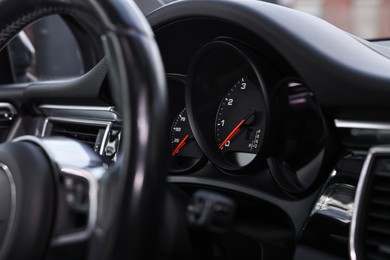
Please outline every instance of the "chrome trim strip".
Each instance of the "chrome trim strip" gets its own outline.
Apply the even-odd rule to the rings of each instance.
[[[63,105],[51,105],[48,104],[44,105],[40,105],[39,108],[42,109],[61,110],[82,110],[99,111],[114,112],[114,107],[112,106],[106,106],[108,107],[102,106],[81,106]]]
[[[334,220],[345,224],[349,224],[352,218],[354,206],[354,199],[356,187],[352,185],[344,183],[336,182],[326,187],[314,207],[310,215],[311,218],[315,215],[321,215],[326,216]]]
[[[85,240],[89,238],[93,232],[96,226],[97,219],[98,203],[98,182],[96,178],[88,171],[79,168],[75,168],[66,166],[67,167],[61,167],[60,170],[61,174],[65,174],[74,175],[85,179],[88,183],[89,210],[88,215],[88,222],[85,230],[74,232],[67,234],[60,235],[54,238],[51,244],[54,246],[72,243]]]
[[[98,155],[104,155],[104,150],[106,146],[106,144],[108,140],[108,139],[112,126],[111,122],[110,124],[108,124],[105,130],[102,140],[98,153],[100,154]]]
[[[16,136],[19,128],[22,123],[22,121],[21,117],[18,117],[11,128],[7,137],[6,140],[8,142],[12,141]]]
[[[46,118],[43,126],[42,129],[40,137],[45,137],[46,135],[47,127],[50,120],[49,118]]]
[[[3,243],[0,247],[1,248],[0,252],[0,256],[2,259],[2,255],[1,252],[3,252],[4,247],[9,247],[9,242],[8,242],[11,235],[12,230],[16,212],[16,198],[17,200],[16,193],[16,186],[15,181],[12,174],[7,165],[0,163],[0,167],[5,173],[8,178],[10,184],[11,194],[11,206],[9,222],[7,228],[6,234],[4,238]]]
[[[351,260],[358,260],[356,244],[357,238],[357,224],[362,201],[361,200],[364,195],[363,191],[366,187],[369,175],[369,171],[372,165],[374,157],[378,154],[390,154],[390,146],[384,147],[374,147],[370,149],[363,166],[360,176],[356,192],[355,199],[355,207],[353,212],[351,225],[350,229],[350,233],[349,246]]]
[[[350,128],[365,129],[384,130],[390,130],[390,123],[373,122],[367,121],[368,122],[361,121],[343,120],[339,119],[335,119],[335,126],[338,128]]]
[[[44,105],[40,105],[39,108],[46,116],[53,117],[64,117],[93,119],[111,121],[121,121],[120,117],[113,106],[82,106],[60,105],[51,105],[48,104]]]
[[[9,103],[4,102],[0,102],[0,108],[8,108],[11,112],[13,115],[17,115],[18,114],[16,108],[15,110],[14,106]]]

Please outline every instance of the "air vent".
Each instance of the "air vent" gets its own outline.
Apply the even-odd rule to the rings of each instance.
[[[366,259],[390,259],[390,158],[384,159],[380,159],[378,158],[375,163],[373,170],[373,176],[371,188],[368,187],[368,191],[371,193],[368,200],[368,208],[365,227],[365,245]]]
[[[390,148],[380,147],[371,149],[366,161],[359,184],[356,199],[357,207],[355,210],[351,231],[351,238],[353,237],[351,245],[351,255],[352,259],[366,259],[371,260],[390,259]]]
[[[92,147],[96,151],[98,152],[105,132],[105,127],[93,126],[88,125],[76,124],[64,123],[54,122],[50,132],[50,136],[61,136],[70,138],[75,139]]]

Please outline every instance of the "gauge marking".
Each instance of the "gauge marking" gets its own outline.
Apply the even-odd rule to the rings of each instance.
[[[186,108],[183,108],[179,114],[175,118],[172,124],[171,129],[170,141],[171,145],[171,156],[176,158],[181,157],[188,157],[193,158],[200,159],[203,155],[195,140],[191,129],[189,123]]]
[[[264,117],[265,110],[264,105],[261,101],[262,97],[258,89],[248,75],[239,78],[231,87],[226,90],[226,94],[222,99],[216,115],[215,128],[215,135],[218,149],[226,160],[240,166],[244,166],[250,163],[258,154],[263,141]]]

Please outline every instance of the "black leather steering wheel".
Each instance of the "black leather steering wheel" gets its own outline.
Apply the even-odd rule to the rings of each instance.
[[[108,76],[113,95],[122,117],[123,126],[120,156],[113,170],[103,171],[101,162],[91,151],[72,140],[62,139],[40,139],[33,137],[22,137],[13,142],[0,145],[0,260],[11,259],[43,259],[50,244],[70,241],[74,238],[88,242],[87,259],[150,259],[155,257],[158,237],[159,224],[158,217],[162,209],[165,158],[164,154],[165,140],[161,137],[166,127],[167,107],[164,71],[158,49],[147,21],[132,1],[120,0],[1,0],[0,5],[0,50],[4,47],[14,36],[26,26],[39,19],[52,14],[60,14],[73,21],[69,24],[88,39],[83,45],[90,45],[96,55],[105,57],[103,61],[109,69]],[[57,202],[62,198],[59,189],[59,180],[69,175],[86,179],[89,197],[90,215],[87,232],[75,236],[55,237],[56,220],[59,214]],[[65,155],[65,149],[72,152]],[[80,161],[80,154],[85,157]]]

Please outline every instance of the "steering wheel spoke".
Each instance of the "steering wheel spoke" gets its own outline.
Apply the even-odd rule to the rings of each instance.
[[[14,142],[30,142],[38,145],[49,159],[55,175],[57,191],[56,214],[56,219],[54,223],[53,235],[51,243],[52,246],[59,246],[88,240],[92,235],[96,228],[99,200],[99,193],[102,184],[101,179],[109,174],[108,166],[104,164],[101,158],[88,146],[71,139],[59,137],[39,138],[31,136],[24,136],[14,140]]]
[[[88,240],[92,235],[96,227],[98,208],[99,202],[98,204],[100,185],[100,179],[106,174],[108,174],[106,168],[102,166],[91,168],[81,168],[69,166],[60,166],[59,186],[58,206],[62,209],[56,209],[62,213],[62,215],[57,217],[54,233],[51,244],[53,246],[57,246],[80,242]],[[64,219],[63,212],[68,218]],[[77,224],[77,218],[79,219]]]

